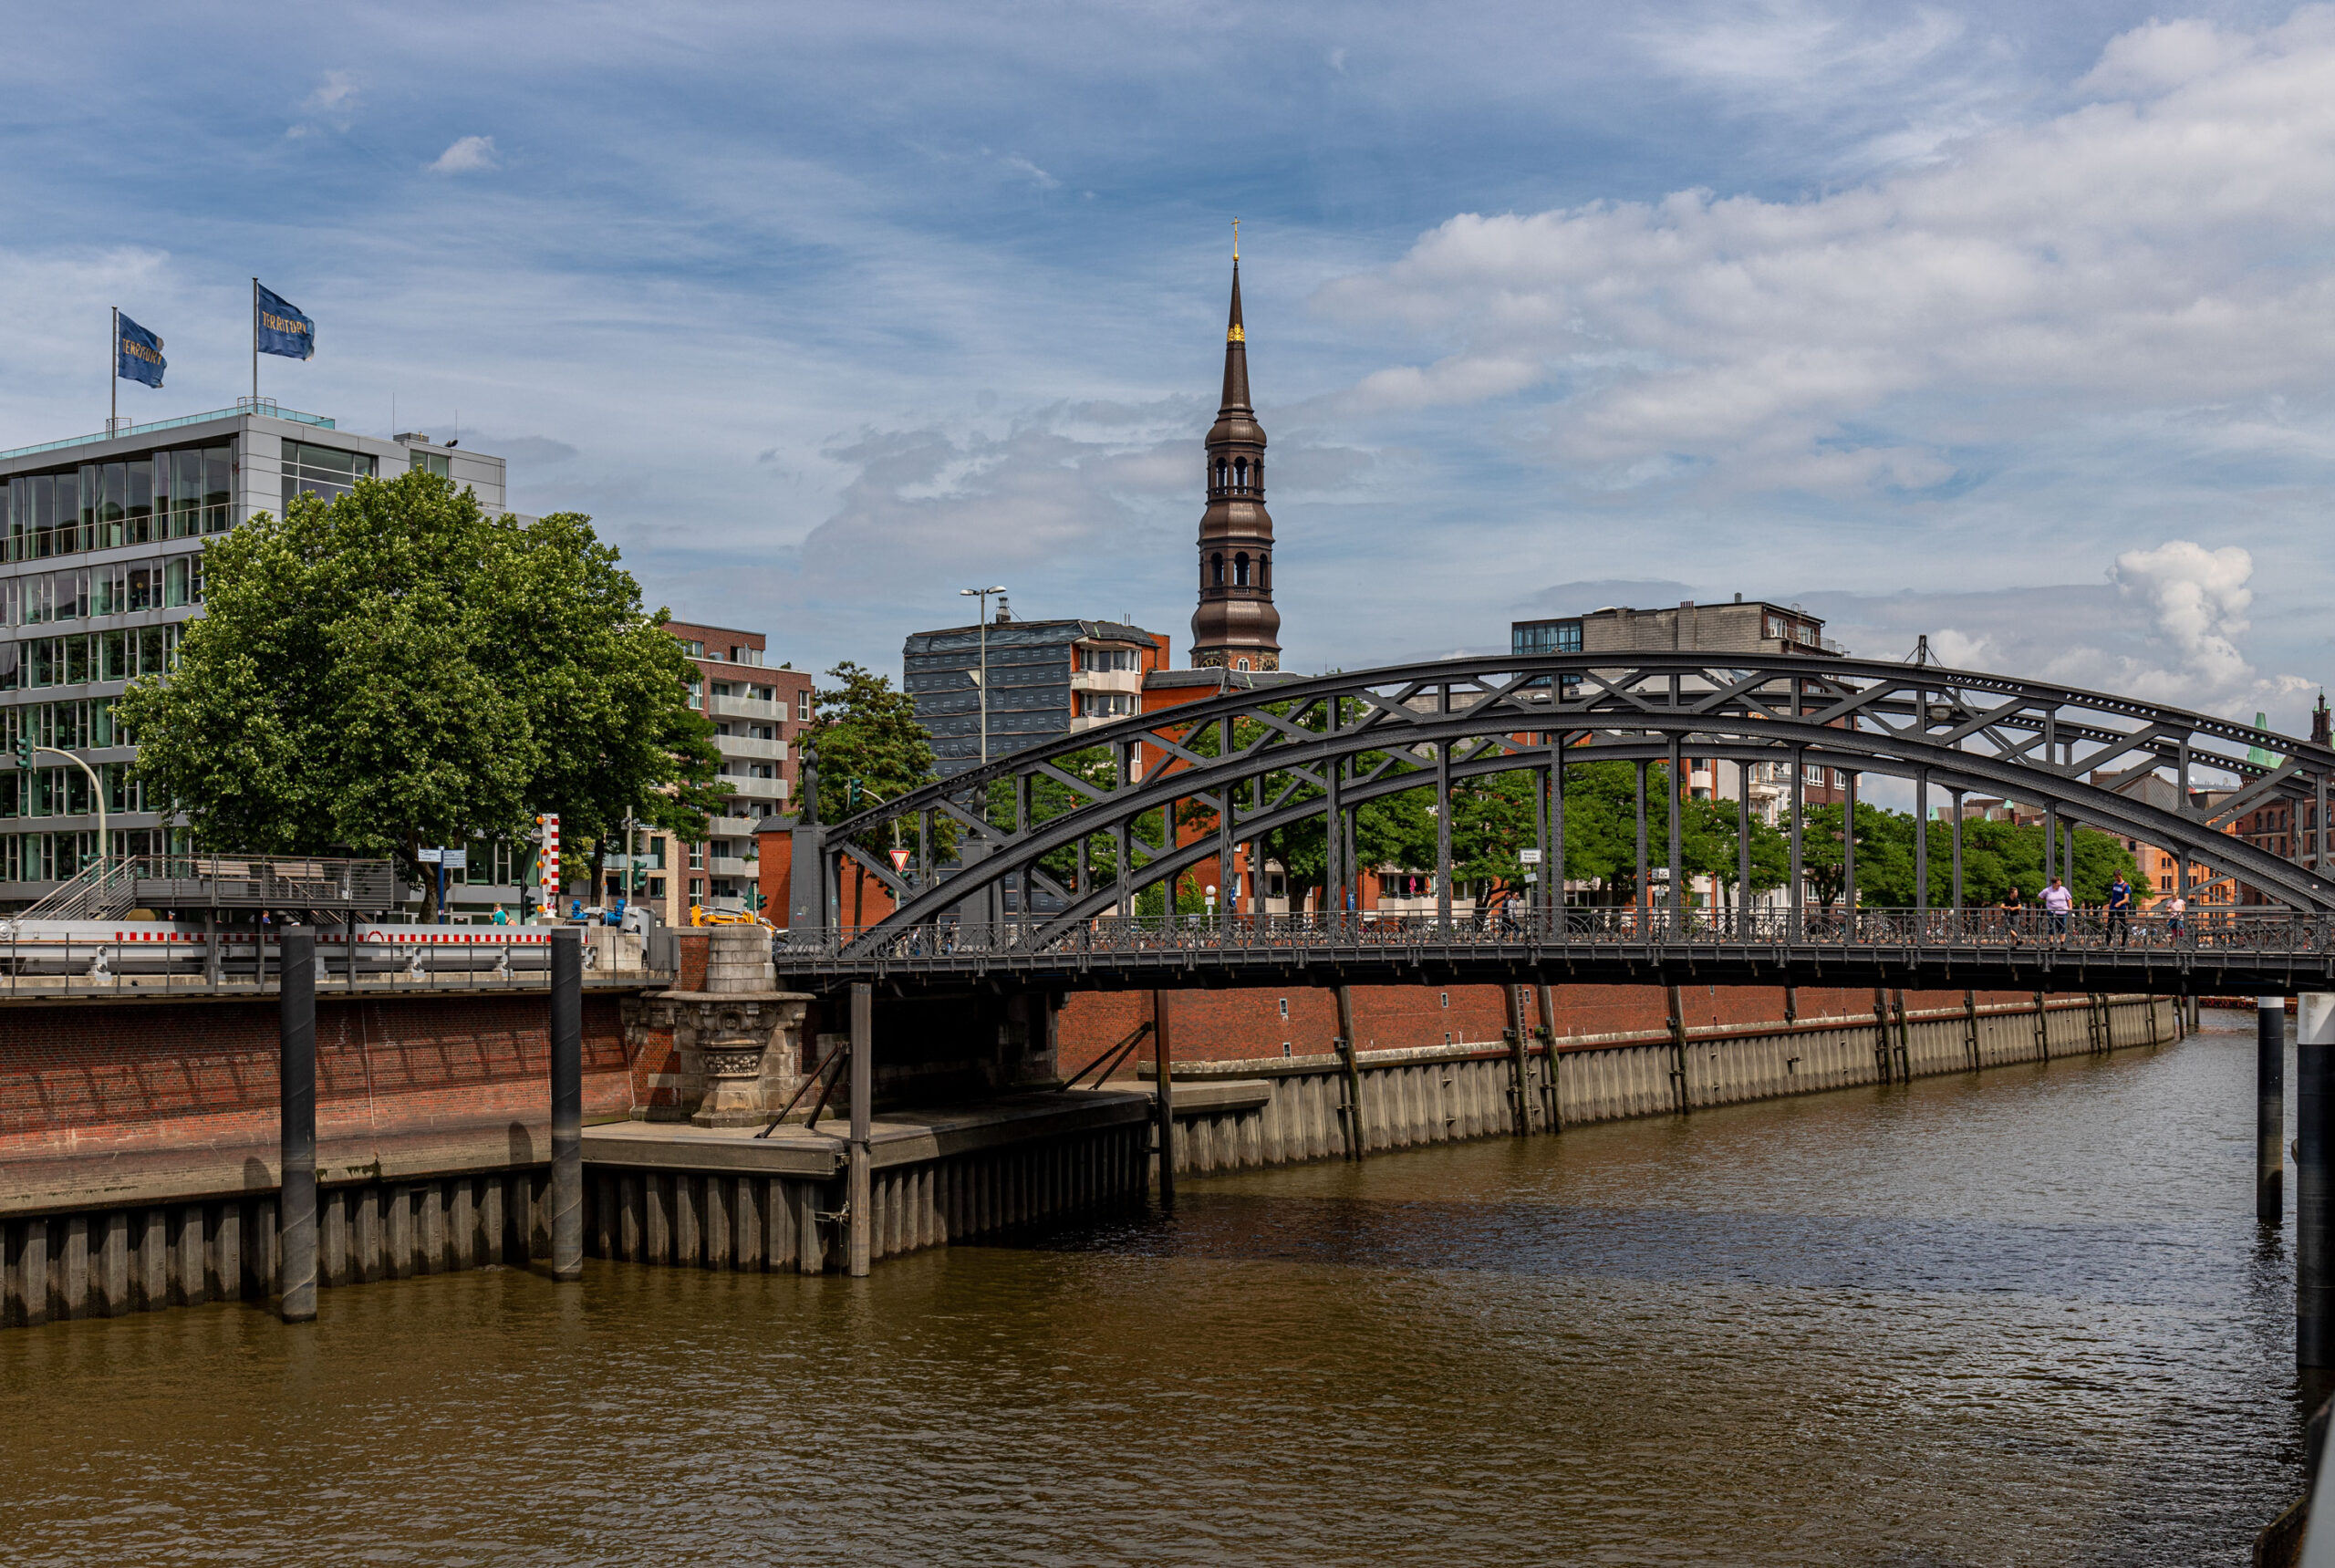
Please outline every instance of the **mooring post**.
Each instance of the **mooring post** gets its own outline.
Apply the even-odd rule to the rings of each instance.
[[[1562,1131],[1562,1085],[1552,986],[1543,983],[1538,987],[1539,1013],[1545,1051],[1545,1085],[1548,1097],[1548,1130],[1555,1134]]]
[[[1528,1040],[1520,986],[1511,981],[1503,986],[1506,999],[1506,1034],[1510,1052],[1512,1118],[1514,1135],[1520,1137],[1529,1136],[1531,1131],[1528,1078]]]
[[[303,926],[285,927],[280,936],[279,1012],[280,1189],[278,1209],[280,1314],[285,1323],[313,1322],[317,1311],[317,1236],[316,1183],[316,1118],[315,944],[313,929]]]
[[[583,1181],[581,1150],[582,1054],[581,1033],[582,933],[579,928],[563,927],[552,932],[550,1018],[551,1169],[548,1199],[552,1278],[564,1282],[581,1282],[583,1241]]]
[[[2286,1049],[2285,998],[2278,996],[2257,997],[2257,1088],[2256,1210],[2258,1222],[2276,1227],[2283,1216],[2283,1169],[2285,1155],[2284,1063]]]
[[[1687,1032],[1685,1021],[1681,988],[1676,984],[1666,987],[1669,1014],[1667,1023],[1672,1041],[1674,1062],[1673,1074],[1675,1111],[1683,1114],[1692,1109],[1692,1096],[1688,1077],[1687,1054]]]
[[[858,981],[851,986],[849,1060],[851,1097],[846,1205],[848,1274],[852,1277],[865,1277],[870,1272],[872,1246],[872,984]]]
[[[1163,992],[1151,992],[1154,1025],[1156,1090],[1160,1199],[1164,1207],[1173,1209],[1175,1201],[1175,1152],[1172,1097],[1172,1061],[1168,999]]]
[[[2335,1106],[2335,993],[2305,993],[2299,999],[2297,1041],[2298,1069],[2296,1351],[2299,1366],[2317,1368],[2335,1366],[2335,1203],[2330,1202],[2328,1163]]]
[[[1361,1085],[1356,1055],[1357,1047],[1351,987],[1341,984],[1334,991],[1338,1031],[1348,1106],[1347,1120],[1347,1147],[1349,1158],[1359,1162],[1366,1153]]]

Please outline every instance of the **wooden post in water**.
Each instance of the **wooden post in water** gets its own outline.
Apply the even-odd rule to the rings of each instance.
[[[550,1017],[551,1169],[548,1193],[552,1278],[560,1282],[582,1282],[583,1228],[583,1177],[581,1153],[582,1069],[581,1016],[582,930],[566,926],[552,931]]]
[[[1687,1033],[1683,1013],[1683,1000],[1680,987],[1675,984],[1666,987],[1669,1015],[1667,1021],[1674,1051],[1673,1076],[1676,1110],[1683,1114],[1692,1109],[1692,1096],[1687,1075]]]
[[[2298,1366],[2319,1368],[2335,1366],[2335,1200],[2330,1190],[2328,1165],[2335,1126],[2335,993],[2306,993],[2299,998],[2297,1041],[2298,1069],[2296,1351]]]
[[[873,1137],[873,1098],[876,1093],[876,988],[863,981],[852,987],[852,1147],[850,1150],[850,1185],[843,1195],[852,1278],[867,1278],[876,1236],[876,1172],[868,1142]]]
[[[2286,1020],[2283,996],[2264,996],[2257,998],[2257,1109],[2256,1210],[2258,1222],[2274,1227],[2281,1223],[2283,1208],[2284,1124],[2283,1067],[2286,1050]]]
[[[1358,1161],[1364,1158],[1366,1147],[1361,1086],[1356,1054],[1358,1050],[1351,987],[1340,983],[1334,992],[1341,1055],[1347,1097],[1346,1134],[1348,1158]]]
[[[312,1322],[317,1312],[317,1242],[316,1149],[315,940],[312,929],[292,925],[282,930],[279,996],[279,1086],[280,1123],[279,1270],[280,1314],[285,1323]]]
[[[1511,981],[1504,984],[1506,1027],[1505,1032],[1510,1053],[1512,1118],[1514,1135],[1520,1137],[1529,1136],[1531,1130],[1528,1077],[1528,1044],[1520,987]]]
[[[1553,987],[1544,983],[1539,986],[1539,1012],[1546,1054],[1544,1064],[1548,1109],[1547,1117],[1548,1130],[1554,1133],[1562,1132],[1562,1083],[1554,1011]]]
[[[1175,1147],[1172,1095],[1172,1056],[1168,998],[1165,992],[1155,990],[1152,993],[1156,1075],[1156,1091],[1160,1199],[1164,1207],[1172,1210],[1175,1202]]]

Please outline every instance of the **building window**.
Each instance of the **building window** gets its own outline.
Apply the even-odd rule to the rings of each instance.
[[[705,646],[701,640],[694,640],[677,638],[685,654],[690,659],[705,658]]]
[[[1245,657],[1236,659],[1236,669],[1241,671],[1248,671],[1251,668],[1250,659]]]
[[[1511,623],[1511,651],[1515,656],[1555,653],[1574,653],[1582,651],[1582,623],[1576,620]]]
[[[812,690],[804,689],[796,692],[795,717],[798,722],[810,722],[814,716],[813,709],[814,696]]]
[[[1219,552],[1210,555],[1211,586],[1219,587],[1224,586],[1224,557]]]
[[[690,870],[701,870],[705,867],[704,844],[691,844],[689,850],[688,866]]]
[[[1234,586],[1239,587],[1251,587],[1250,571],[1250,557],[1245,551],[1236,553],[1234,559]]]
[[[692,679],[688,683],[688,706],[694,710],[702,710],[704,706],[703,681],[698,679]]]
[[[413,450],[410,453],[410,466],[413,471],[422,472],[451,480],[451,459],[449,454]]]
[[[750,666],[759,666],[762,662],[762,651],[743,645],[733,645],[729,651],[731,663]]]
[[[352,492],[357,479],[375,476],[375,460],[370,455],[326,447],[287,438],[283,441],[281,493],[284,508],[288,511],[297,494],[314,494],[326,503]]]
[[[693,877],[690,880],[690,899],[693,905],[701,899],[705,893],[705,878]]]

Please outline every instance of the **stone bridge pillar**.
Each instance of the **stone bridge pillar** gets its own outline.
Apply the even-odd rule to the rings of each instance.
[[[703,991],[667,991],[646,999],[649,1023],[671,1027],[679,1074],[679,1101],[695,1125],[712,1127],[761,1126],[787,1102],[802,1080],[803,1032],[809,994],[776,990],[768,930],[756,926],[715,928],[710,930]]]

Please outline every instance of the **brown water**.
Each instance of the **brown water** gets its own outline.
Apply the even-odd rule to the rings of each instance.
[[[2298,1486],[2287,1246],[2250,1220],[2252,1016],[2229,1014],[2180,1046],[1568,1134],[1188,1184],[1179,1215],[887,1263],[872,1281],[704,1274],[592,1262],[579,1289],[503,1270],[326,1293],[320,1324],[296,1331],[236,1304],[0,1334],[0,1561],[15,1563],[2231,1563]]]

